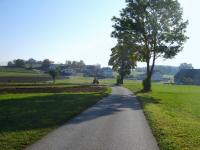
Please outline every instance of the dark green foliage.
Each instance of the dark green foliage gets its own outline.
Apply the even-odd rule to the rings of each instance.
[[[25,61],[22,59],[17,59],[15,60],[14,61],[14,66],[19,67],[25,67]]]
[[[55,83],[55,80],[58,75],[58,70],[56,69],[50,69],[48,72],[50,76],[51,76],[54,83]]]
[[[183,83],[187,85],[193,85],[194,83],[193,79],[190,77],[183,77],[182,80]]]
[[[192,84],[196,85],[200,85],[200,69],[182,69],[174,76],[174,80],[176,84],[187,84],[185,85],[191,84],[192,86]]]
[[[113,48],[111,49],[112,53],[109,61],[109,65],[113,66],[113,69],[117,72],[119,73],[120,79],[120,84],[123,84],[123,80],[125,76],[130,74],[131,73],[131,69],[135,68],[136,64],[135,57],[132,53],[132,48],[125,44],[120,43],[122,44],[118,44]]]
[[[97,78],[95,77],[93,80],[93,84],[99,84],[99,82]]]
[[[9,61],[7,65],[8,67],[12,67],[16,65],[11,61]]]
[[[143,88],[143,92],[148,92],[149,90],[150,88],[151,90],[151,85],[150,78],[145,78],[142,82]]]
[[[112,37],[117,38],[119,43],[125,43],[131,47],[136,60],[141,62],[145,62],[147,66],[146,69],[146,82],[152,82],[151,79],[155,64],[157,58],[161,57],[167,59],[173,58],[177,53],[181,51],[183,47],[183,45],[187,38],[185,35],[186,29],[188,22],[183,20],[182,16],[183,12],[182,8],[177,0],[126,0],[127,6],[122,10],[119,18],[113,17],[114,24],[113,26],[115,30],[112,33]],[[146,83],[144,89],[144,90],[149,91],[151,90],[151,83]]]
[[[117,86],[118,85],[123,84],[123,77],[122,79],[120,75],[118,75],[116,79]]]
[[[48,70],[50,66],[52,63],[53,62],[48,59],[44,59],[42,63],[42,66],[41,66],[43,70]]]

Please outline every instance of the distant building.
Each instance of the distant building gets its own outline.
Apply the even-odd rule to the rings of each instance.
[[[159,82],[163,80],[163,76],[160,72],[155,70],[152,75],[152,81]]]
[[[106,78],[110,78],[114,77],[114,73],[112,69],[108,67],[105,67],[101,68],[101,69],[100,73],[101,71],[101,76]]]
[[[178,85],[200,85],[200,69],[181,69],[174,77],[174,82]]]
[[[75,75],[77,73],[72,69],[62,69],[61,72],[62,75],[67,76]]]
[[[152,76],[151,80],[157,82],[163,81],[163,76],[160,72],[155,70],[152,75]],[[146,77],[146,73],[141,74],[137,75],[136,80],[144,80]]]
[[[95,76],[99,78],[110,78],[114,77],[114,74],[112,69],[108,67],[104,67],[102,68],[98,65],[86,65],[84,69],[83,70],[84,76],[88,76],[93,77]]]
[[[99,65],[86,65],[83,69],[83,71],[82,71],[84,74],[84,76],[89,76],[93,77],[96,76],[100,69],[101,69]]]
[[[54,64],[50,64],[49,69],[52,70],[56,70],[56,65]]]
[[[134,78],[137,80],[144,80],[146,78],[146,74],[144,73],[140,74],[139,74]]]

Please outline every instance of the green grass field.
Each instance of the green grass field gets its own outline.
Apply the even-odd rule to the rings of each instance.
[[[47,76],[47,75],[38,71],[34,70],[30,70],[22,68],[14,68],[4,67],[0,67],[0,77],[3,77],[8,76],[12,77],[15,76],[13,77],[28,76]]]
[[[57,94],[47,93],[46,94],[42,93],[22,94],[1,94],[0,97],[0,149],[5,150],[20,150],[39,139],[43,136],[57,127],[65,123],[70,119],[84,110],[94,104],[103,97],[108,95],[112,91],[109,87],[106,91],[96,92],[67,93],[61,93]]]
[[[46,74],[37,73],[29,72],[0,72],[0,77],[21,77],[22,75],[22,77],[26,76],[30,77],[35,76],[49,76]]]
[[[63,85],[63,83],[68,84],[91,84],[94,78],[92,77],[85,77],[77,76],[73,76],[68,79],[61,80],[57,80],[56,83],[58,84],[62,83]],[[112,79],[98,79],[100,84],[104,84],[109,85],[114,84],[116,82],[114,78]]]
[[[144,111],[151,126],[158,142],[161,150],[196,150],[200,149],[200,86],[181,86],[171,85],[157,84],[153,84],[153,92],[149,93],[137,93],[137,97],[139,98],[143,105]],[[141,90],[141,82],[133,82],[127,81],[129,82],[125,82],[125,87],[129,88],[134,92]]]
[[[64,123],[71,118],[95,103],[104,96],[108,95],[110,91],[100,92],[64,93],[54,94],[50,93],[10,94],[0,94],[0,148],[7,150],[16,150],[21,149],[34,142],[52,130]],[[143,105],[145,114],[156,138],[159,144],[161,150],[196,150],[200,149],[200,86],[181,86],[153,83],[153,92],[147,93],[140,93],[142,86],[141,82],[131,81],[125,80],[124,86],[135,92]],[[69,79],[61,80],[57,80],[56,84],[44,83],[38,83],[34,84],[24,83],[7,84],[8,87],[21,87],[25,88],[32,87],[71,87],[86,84],[91,84],[93,79],[88,77],[72,77]],[[99,79],[101,85],[102,84],[111,85],[115,83],[115,79]]]
[[[22,82],[30,83],[39,82],[43,82],[51,80],[51,77],[49,75],[42,72],[38,70],[34,70],[22,68],[8,67],[4,67],[0,66],[0,83],[24,83]]]

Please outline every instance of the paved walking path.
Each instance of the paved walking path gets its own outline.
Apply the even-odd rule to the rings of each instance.
[[[139,103],[135,96],[128,90],[122,87],[117,86],[112,88],[113,91],[111,96],[108,97],[98,103],[91,108],[84,112],[67,123],[49,134],[39,141],[32,145],[27,148],[27,150],[158,150],[157,144],[155,140],[149,127]]]

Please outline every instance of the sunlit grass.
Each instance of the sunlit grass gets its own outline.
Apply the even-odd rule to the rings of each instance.
[[[181,149],[179,150],[188,149],[200,149],[200,86],[181,86],[171,85],[157,84],[153,84],[153,92],[147,93],[138,93],[137,96],[141,101],[143,105],[145,113],[149,121],[158,142],[161,149],[165,150],[168,149]],[[128,82],[124,85],[135,93],[141,89],[141,83],[137,82]]]

